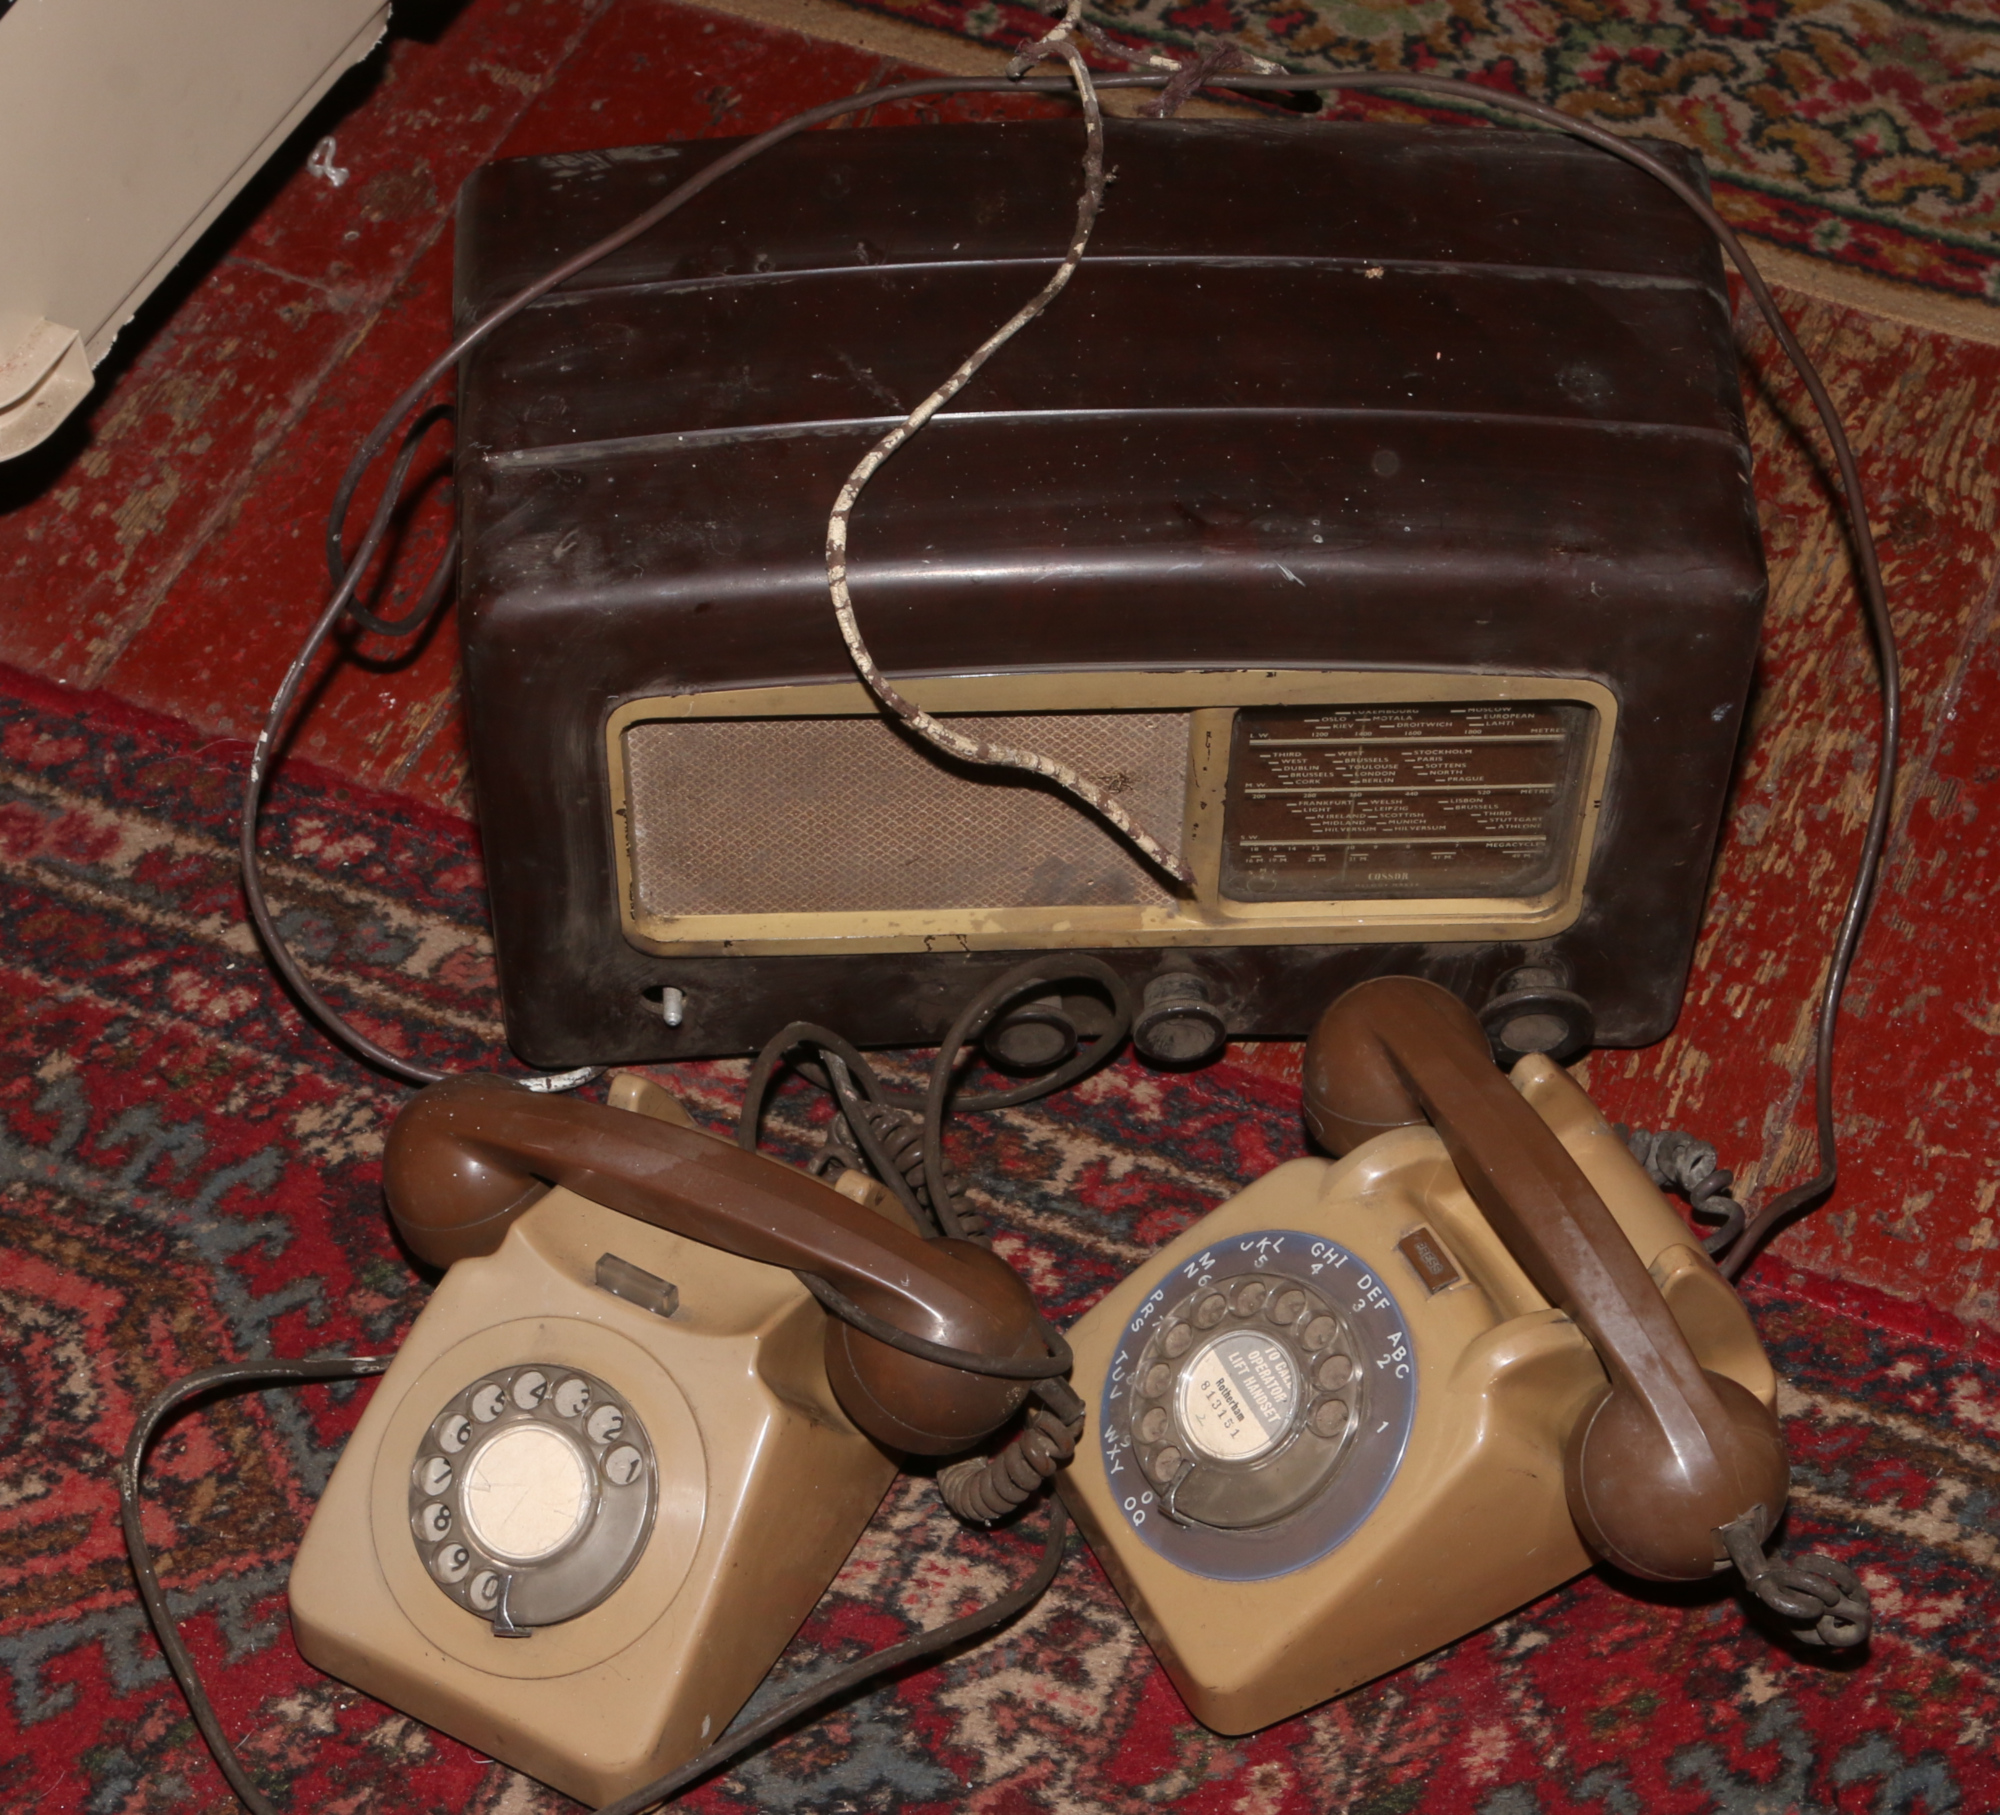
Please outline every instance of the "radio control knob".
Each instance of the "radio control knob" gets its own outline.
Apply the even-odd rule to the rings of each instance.
[[[996,1020],[981,1037],[981,1045],[995,1064],[1006,1071],[1031,1074],[1046,1072],[1063,1063],[1075,1052],[1078,1043],[1077,1032],[1059,995],[1051,995],[1024,1002]]]
[[[1515,968],[1501,978],[1478,1014],[1497,1063],[1507,1069],[1527,1053],[1545,1054],[1557,1062],[1565,1064],[1592,1046],[1596,1036],[1594,1010],[1587,999],[1568,988],[1568,969],[1557,959]]]
[[[1141,1054],[1156,1065],[1191,1068],[1218,1056],[1228,1038],[1228,1026],[1219,1010],[1210,1002],[1208,985],[1201,976],[1186,972],[1168,972],[1154,978],[1145,986],[1141,1007],[1133,1022],[1132,1041]]]

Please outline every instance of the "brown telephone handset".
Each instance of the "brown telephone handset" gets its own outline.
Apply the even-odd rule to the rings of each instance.
[[[1747,1515],[1760,1545],[1777,1521],[1789,1490],[1789,1470],[1774,1410],[1734,1380],[1703,1367],[1627,1236],[1562,1143],[1491,1062],[1487,1037],[1465,1004],[1434,983],[1390,976],[1349,991],[1325,1013],[1307,1046],[1304,1113],[1315,1139],[1338,1155],[1389,1129],[1427,1123],[1438,1133],[1467,1191],[1543,1297],[1576,1320],[1610,1379],[1578,1417],[1563,1452],[1571,1516],[1593,1552],[1637,1575],[1668,1581],[1703,1579],[1732,1562],[1720,1530]]]
[[[1007,1263],[970,1241],[920,1237],[818,1179],[685,1125],[566,1097],[527,1093],[499,1078],[468,1075],[429,1088],[399,1115],[384,1158],[384,1187],[396,1228],[418,1258],[440,1268],[496,1249],[515,1220],[557,1185],[624,1215],[746,1259],[791,1270],[858,1308],[878,1336],[837,1315],[826,1321],[824,1367],[842,1407],[857,1425],[891,1449],[927,1455],[960,1453],[1002,1425],[1022,1403],[1027,1380],[1061,1373],[1069,1355]],[[951,1351],[969,1367],[938,1356]]]

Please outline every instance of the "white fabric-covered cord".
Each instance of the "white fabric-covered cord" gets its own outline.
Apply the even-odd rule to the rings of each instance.
[[[828,519],[826,551],[828,582],[837,622],[856,671],[882,704],[936,748],[967,762],[1019,769],[1045,777],[1107,820],[1155,865],[1184,884],[1194,880],[1188,865],[1137,824],[1108,792],[1071,767],[1043,754],[973,737],[946,725],[905,697],[879,669],[860,630],[848,584],[848,523],[857,499],[873,474],[974,377],[988,359],[1059,296],[1080,262],[1101,207],[1105,186],[1103,122],[1097,91],[1071,35],[1080,22],[1081,0],[1072,0],[1062,19],[1047,35],[1015,58],[1009,73],[1017,75],[1033,62],[1053,55],[1067,62],[1084,110],[1086,127],[1085,180],[1071,242],[1060,264],[1040,292],[983,342],[953,373],[866,453],[844,483]]]

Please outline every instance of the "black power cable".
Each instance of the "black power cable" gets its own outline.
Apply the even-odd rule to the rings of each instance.
[[[320,1359],[280,1360],[226,1364],[205,1368],[174,1383],[151,1400],[139,1415],[125,1449],[118,1473],[119,1508],[124,1540],[142,1604],[201,1736],[234,1794],[253,1815],[281,1815],[249,1777],[225,1735],[167,1605],[143,1532],[141,1492],[145,1460],[159,1426],[180,1405],[210,1392],[229,1393],[268,1383],[295,1384],[376,1376],[388,1369],[392,1358],[345,1356]]]
[[[907,1115],[856,1049],[837,1034],[810,1023],[792,1023],[767,1043],[751,1070],[737,1127],[738,1145],[756,1151],[765,1104],[779,1069],[787,1063],[838,1098],[847,1130],[857,1134],[871,1170],[942,1237],[973,1238],[944,1153],[944,1122],[958,1111],[1004,1107],[1049,1095],[1103,1064],[1122,1046],[1134,1014],[1130,990],[1118,973],[1093,956],[1051,956],[1013,966],[980,991],[955,1018],[934,1057],[922,1096],[898,1100],[922,1111],[920,1151],[926,1187],[920,1199],[881,1140],[881,1124],[861,1111],[877,1105],[890,1117]],[[1020,1426],[996,1454],[953,1462],[940,1469],[937,1484],[948,1507],[968,1523],[989,1524],[1015,1511],[1071,1460],[1084,1426],[1085,1405],[1065,1378],[1071,1360],[1067,1342],[1043,1319],[1039,1324],[1048,1359],[1002,1364],[923,1342],[868,1314],[814,1274],[797,1275],[831,1314],[901,1351],[976,1372],[1031,1382],[1034,1400]],[[1110,1001],[1110,1021],[1060,1066],[1010,1089],[960,1096],[959,1062],[967,1047],[1008,1004],[1079,983],[1095,985]],[[846,1152],[838,1122],[811,1167]],[[817,1067],[799,1055],[818,1052]]]
[[[363,630],[392,640],[414,634],[424,626],[441,604],[452,580],[460,537],[454,528],[413,608],[400,617],[386,620],[354,599],[347,614]],[[450,405],[437,404],[415,420],[405,434],[403,446],[385,482],[385,494],[400,499],[407,475],[429,430],[439,423],[455,421],[456,411]],[[328,523],[328,561],[332,584],[339,586],[347,572],[339,540],[346,510],[337,503]]]
[[[997,1108],[1025,1102],[1068,1086],[1099,1065],[1121,1044],[1133,1018],[1133,1003],[1127,983],[1103,961],[1081,954],[1072,956],[1053,955],[1013,967],[967,1005],[948,1030],[932,1064],[923,1101],[923,1154],[926,1182],[948,1232],[954,1234],[943,1147],[943,1123],[951,1108],[952,1080],[962,1051],[1010,1000],[1047,994],[1058,984],[1084,980],[1098,984],[1111,1000],[1112,1025],[1053,1071],[1011,1090],[990,1093],[962,1107]]]
[[[914,1217],[946,1236],[968,1235],[943,1148],[943,1129],[948,1116],[1016,1106],[1054,1094],[1105,1063],[1122,1045],[1133,1019],[1131,988],[1113,968],[1088,954],[1052,954],[1009,968],[978,993],[956,1017],[937,1052],[921,1094],[898,1092],[885,1084],[854,1045],[832,1030],[807,1022],[791,1023],[768,1041],[752,1065],[735,1133],[738,1146],[755,1152],[767,1100],[778,1075],[788,1064],[840,1101],[847,1124],[878,1178],[899,1196]],[[1100,987],[1110,1004],[1110,1021],[1058,1067],[1013,1087],[961,1095],[957,1087],[958,1066],[965,1049],[1009,1003],[1079,981]],[[855,1112],[840,1081],[844,1073],[863,1102],[921,1114],[924,1193],[920,1199],[883,1145],[876,1122]],[[796,1056],[818,1053],[819,1064]]]
[[[860,1112],[863,1105],[880,1105],[905,1114],[859,1050],[834,1031],[807,1021],[788,1024],[766,1044],[751,1067],[734,1135],[739,1148],[757,1151],[765,1108],[779,1072],[789,1066],[836,1097],[844,1123],[876,1178],[897,1195],[916,1221],[941,1236],[965,1240],[968,1236],[943,1152],[943,1123],[954,1112],[1010,1106],[1053,1094],[1110,1059],[1123,1043],[1133,1015],[1130,991],[1117,973],[1093,957],[1052,957],[1012,967],[979,992],[955,1020],[936,1056],[921,1098],[901,1098],[922,1108],[922,1151],[927,1191],[920,1197],[882,1142],[882,1123]],[[1009,1002],[1081,980],[1103,987],[1112,1004],[1111,1023],[1063,1064],[1016,1087],[957,1098],[957,1062],[965,1047]],[[1072,1362],[1067,1343],[1044,1319],[1039,1326],[1046,1355],[1019,1360],[977,1355],[918,1338],[870,1314],[819,1276],[801,1271],[797,1276],[829,1312],[874,1339],[919,1358],[996,1377],[1043,1383],[1066,1373]],[[843,1151],[844,1142],[839,1123],[822,1145],[822,1153]]]

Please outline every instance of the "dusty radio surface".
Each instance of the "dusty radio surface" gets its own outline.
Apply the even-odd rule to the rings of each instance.
[[[926,712],[1077,767],[1192,874],[1180,885],[1068,798],[917,746],[859,685],[828,600],[826,516],[856,460],[1041,284],[1073,225],[1082,127],[1063,121],[810,132],[775,149],[492,333],[466,364],[458,441],[467,709],[510,1042],[543,1067],[750,1051],[804,999],[863,1045],[934,1042],[965,998],[1032,950],[1090,951],[1133,986],[1194,990],[1227,1037],[1303,1036],[1301,1006],[1383,971],[1434,977],[1478,1005],[1523,966],[1561,974],[1602,1045],[1657,1039],[1677,1011],[1751,677],[1765,590],[1726,281],[1705,229],[1660,183],[1587,146],[1477,128],[1110,121],[1116,189],[1071,285],[869,482],[845,558],[856,617],[882,670]],[[456,297],[463,323],[728,149],[708,141],[492,164],[467,185],[458,223]]]

